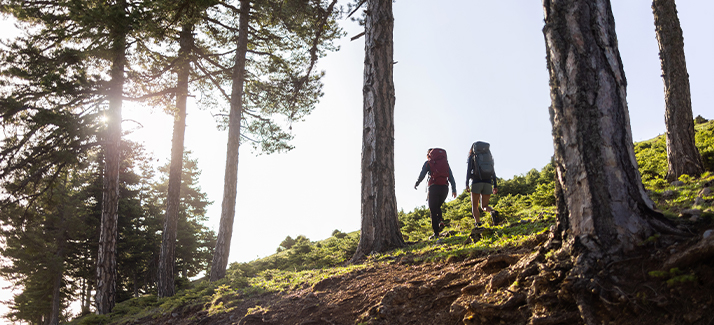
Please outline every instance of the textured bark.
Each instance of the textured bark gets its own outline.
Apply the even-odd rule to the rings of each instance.
[[[190,66],[189,54],[194,43],[192,24],[182,26],[179,42],[180,46],[178,57],[178,63],[176,103],[172,140],[171,160],[170,164],[166,214],[164,224],[158,274],[158,297],[169,297],[175,294],[174,278],[175,270],[175,250],[177,234],[177,228],[179,213],[181,178],[183,163],[184,141],[186,122],[186,105],[188,93],[188,82]]]
[[[698,177],[704,170],[701,156],[695,145],[695,135],[689,81],[685,60],[683,36],[678,17],[674,0],[654,0],[652,6],[658,43],[665,97],[665,113],[668,168],[666,179],[673,181],[683,174]]]
[[[107,127],[104,142],[104,156],[105,161],[103,177],[103,190],[102,209],[97,266],[97,280],[95,300],[98,314],[108,314],[113,309],[115,302],[117,270],[116,257],[116,249],[118,233],[117,224],[118,219],[119,187],[119,175],[121,156],[120,148],[121,136],[122,106],[123,87],[125,78],[124,71],[126,60],[125,52],[126,48],[126,34],[123,30],[129,26],[118,26],[112,33],[112,62],[110,87],[108,96],[109,102],[109,108],[106,113],[107,117]],[[124,10],[126,1],[118,1],[117,10]]]
[[[216,281],[221,279],[225,276],[229,253],[234,221],[237,190],[237,179],[241,124],[243,106],[242,102],[248,37],[248,24],[250,5],[248,0],[240,0],[239,33],[234,67],[229,119],[227,153],[224,181],[224,190],[222,204],[222,209],[218,235],[210,273],[210,281]]]
[[[393,31],[394,21],[391,0],[367,0],[365,32],[365,61],[363,95],[363,138],[361,168],[361,233],[359,245],[352,260],[355,261],[372,252],[384,252],[405,245],[398,224],[394,172],[394,117],[395,95],[393,76]]]
[[[555,153],[555,162],[559,195],[557,202],[559,213],[567,213],[568,229],[575,242],[579,243],[594,257],[628,252],[657,230],[670,229],[666,220],[661,214],[653,210],[653,203],[646,194],[639,175],[633,147],[626,97],[626,80],[617,44],[614,20],[608,0],[551,1],[545,0],[545,25],[543,30],[546,43],[552,105],[550,109]]]

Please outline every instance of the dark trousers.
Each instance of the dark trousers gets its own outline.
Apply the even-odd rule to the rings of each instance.
[[[448,185],[433,185],[429,187],[428,202],[429,207],[432,226],[435,234],[439,235],[439,224],[443,219],[441,208],[441,206],[445,201],[448,195]]]

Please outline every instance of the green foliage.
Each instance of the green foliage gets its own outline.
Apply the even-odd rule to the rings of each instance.
[[[331,237],[315,243],[303,235],[295,237],[287,236],[273,255],[246,263],[234,263],[229,267],[225,278],[215,283],[199,281],[193,283],[173,297],[157,300],[148,296],[144,302],[118,307],[118,312],[125,313],[122,319],[132,319],[152,313],[164,313],[188,304],[204,304],[204,309],[212,313],[221,313],[231,311],[234,304],[242,298],[268,292],[279,292],[299,289],[311,286],[323,279],[367,267],[375,263],[392,263],[401,258],[408,258],[414,263],[466,258],[509,247],[514,247],[538,240],[543,240],[543,233],[555,224],[554,189],[554,167],[550,163],[539,172],[532,170],[528,174],[501,181],[505,189],[493,197],[498,199],[493,205],[506,219],[501,225],[490,224],[477,241],[469,240],[470,231],[472,226],[470,194],[465,192],[442,206],[451,236],[442,238],[438,241],[426,240],[431,233],[429,210],[422,205],[407,213],[400,211],[398,215],[400,226],[405,237],[409,238],[411,245],[382,254],[371,255],[364,264],[351,265],[346,267],[339,266],[353,255],[359,239],[359,232],[345,233],[335,229]],[[666,183],[661,187],[656,188],[648,187],[654,200],[660,199],[664,190],[676,190],[676,195],[666,200],[667,205],[660,207],[665,210],[691,206],[691,202],[704,183],[714,181],[713,173],[705,173],[698,179],[684,178],[686,184],[675,188]],[[668,271],[649,271],[649,276],[660,279],[669,286],[698,281],[695,276],[674,268]],[[650,150],[655,141],[634,144],[639,148],[638,154],[657,152]],[[646,245],[659,239],[659,235],[653,235],[641,244]],[[665,174],[653,174],[658,180]],[[545,257],[550,258],[553,253],[549,252]]]
[[[554,190],[555,186],[555,168],[549,163],[539,172],[534,168],[525,175],[516,176],[512,179],[499,181],[498,194],[492,195],[489,205],[495,208],[509,222],[516,222],[522,218],[548,210],[555,204]],[[403,237],[409,241],[418,241],[427,239],[432,233],[429,209],[425,206],[421,206],[408,213],[401,211],[397,214]],[[457,198],[446,203],[442,207],[444,218],[449,228],[461,233],[468,233],[473,226],[471,199],[469,192],[463,192]],[[490,214],[481,211],[482,220],[491,225],[495,224],[490,218]]]
[[[698,149],[702,157],[704,168],[707,171],[714,171],[714,120],[710,120],[707,122],[705,122],[695,125],[696,134],[695,132],[695,142]]]
[[[665,179],[667,170],[666,135],[661,135],[653,139],[636,143],[634,145],[637,160],[640,173],[644,184],[647,188],[656,189],[661,189],[670,185]],[[714,171],[714,121],[707,121],[702,119],[701,123],[695,124],[695,143],[702,157],[704,167],[706,171]],[[691,181],[691,177],[685,177],[684,182],[687,183]]]
[[[234,277],[239,276],[252,277],[266,270],[291,270],[296,271],[314,269],[318,269],[335,266],[342,263],[351,258],[355,251],[359,240],[359,236],[358,232],[354,232],[347,234],[339,232],[333,232],[333,236],[324,240],[317,242],[312,242],[306,237],[302,235],[298,236],[294,239],[288,235],[281,243],[276,254],[245,263],[232,263],[227,272],[228,273],[235,273]]]
[[[213,204],[208,199],[206,193],[202,192],[198,182],[201,172],[198,168],[197,160],[191,158],[191,152],[189,151],[183,154],[183,169],[181,177],[181,186],[175,255],[176,269],[183,278],[192,278],[209,269],[209,264],[212,258],[216,240],[216,233],[203,224],[209,220],[206,213],[208,205]],[[163,227],[163,220],[166,214],[168,189],[169,163],[158,168],[161,177],[157,180],[148,184],[150,188],[145,206],[154,205],[150,208],[155,214],[151,216]]]
[[[645,186],[651,188],[661,188],[665,187],[669,184],[665,179],[667,168],[666,145],[664,136],[661,135],[653,139],[636,143],[634,145],[634,149],[642,180]]]
[[[209,19],[201,28],[215,48],[212,55],[202,54],[199,65],[206,67],[207,73],[213,75],[214,87],[218,90],[214,94],[230,94],[233,83],[243,82],[245,96],[241,98],[243,111],[241,115],[241,136],[255,151],[267,153],[286,151],[293,148],[289,143],[293,136],[290,131],[292,123],[300,121],[311,112],[322,95],[322,78],[325,73],[316,71],[315,66],[318,59],[337,48],[332,42],[344,34],[336,21],[338,11],[323,1],[279,0],[257,0],[251,2],[248,23],[247,48],[245,67],[246,72],[237,79],[233,68],[237,50],[236,45],[240,20],[238,11],[220,6],[211,7],[207,12]],[[229,114],[216,115],[221,128],[227,127]],[[225,104],[221,109],[230,110]]]
[[[671,287],[677,285],[689,282],[697,282],[697,277],[693,274],[686,274],[678,268],[673,268],[668,271],[661,271],[657,270],[648,272],[648,275],[654,278],[660,278],[666,280],[667,286]]]

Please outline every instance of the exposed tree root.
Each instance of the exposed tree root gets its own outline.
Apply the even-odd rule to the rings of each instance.
[[[666,270],[675,267],[685,267],[704,260],[709,259],[714,255],[714,234],[701,240],[695,245],[691,247],[681,254],[676,254],[670,257],[666,262],[664,266]]]

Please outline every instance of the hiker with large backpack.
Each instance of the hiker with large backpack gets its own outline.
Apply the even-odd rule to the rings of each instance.
[[[487,142],[478,141],[473,143],[469,151],[467,172],[466,185],[466,190],[471,192],[472,211],[475,222],[475,228],[481,227],[482,223],[480,219],[479,204],[481,209],[491,214],[494,225],[499,218],[498,212],[488,205],[491,194],[496,194],[498,191],[497,186],[497,179],[494,167],[494,161],[490,151],[490,146]],[[469,188],[469,180],[471,180],[471,185]]]
[[[434,233],[434,238],[438,238],[441,232],[445,226],[442,215],[441,206],[445,201],[448,195],[448,183],[451,183],[452,193],[452,197],[456,197],[456,190],[455,181],[447,159],[446,150],[439,148],[430,148],[427,153],[427,160],[424,164],[418,179],[414,187],[415,190],[428,173],[430,177],[428,181],[428,202],[430,213],[432,226]]]

